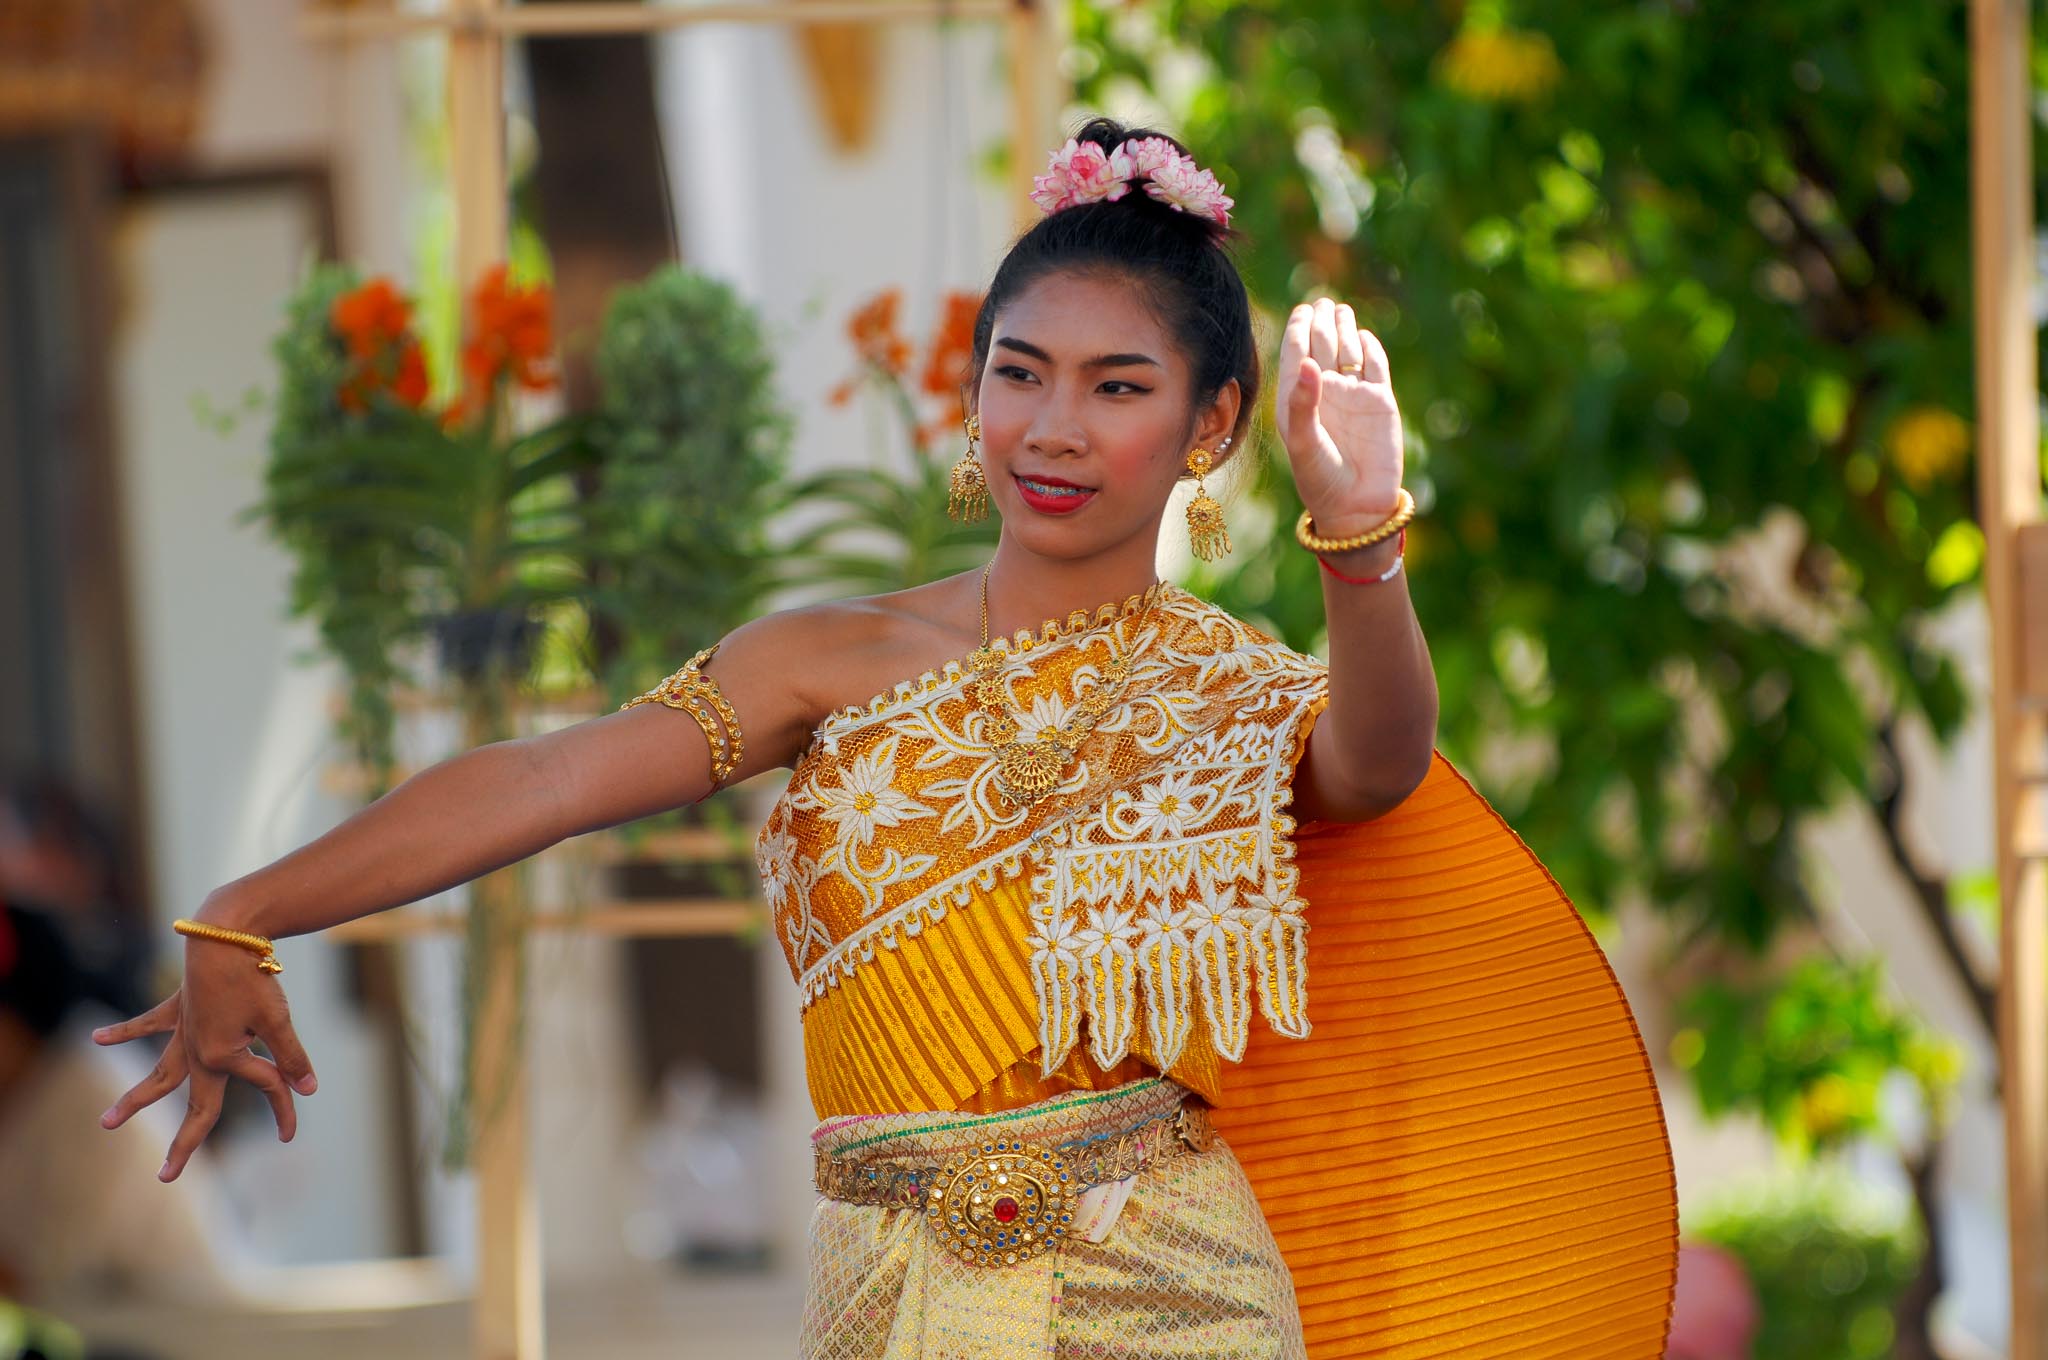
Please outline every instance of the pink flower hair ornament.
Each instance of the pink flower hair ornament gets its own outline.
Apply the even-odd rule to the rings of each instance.
[[[1108,153],[1098,144],[1070,138],[1051,158],[1047,174],[1036,176],[1030,198],[1048,214],[1083,203],[1119,200],[1135,186],[1178,211],[1190,212],[1228,227],[1228,210],[1234,203],[1215,176],[1161,137],[1129,140]]]

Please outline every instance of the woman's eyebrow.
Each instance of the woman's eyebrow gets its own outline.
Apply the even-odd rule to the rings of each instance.
[[[1117,366],[1144,365],[1163,367],[1156,359],[1142,353],[1126,352],[1102,355],[1083,361],[1081,368],[1097,368]],[[1053,362],[1051,356],[1041,348],[1026,341],[1004,336],[994,341],[995,347],[1015,350],[1046,363]]]

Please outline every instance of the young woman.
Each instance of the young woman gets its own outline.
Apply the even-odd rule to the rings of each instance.
[[[1434,752],[1436,685],[1403,577],[1403,437],[1384,349],[1346,305],[1324,298],[1290,313],[1278,359],[1276,421],[1306,512],[1293,535],[1320,559],[1331,654],[1326,667],[1154,575],[1163,516],[1177,482],[1195,481],[1187,531],[1204,557],[1228,548],[1205,474],[1243,451],[1261,379],[1246,292],[1227,250],[1229,197],[1177,140],[1097,118],[1056,154],[1032,197],[1047,211],[997,269],[977,321],[955,513],[999,513],[1002,539],[985,569],[912,590],[773,614],[735,630],[618,714],[470,752],[427,770],[316,841],[208,898],[180,992],[101,1041],[173,1032],[159,1069],[107,1113],[108,1128],[185,1083],[190,1111],[161,1173],[174,1178],[212,1126],[231,1075],[263,1087],[285,1138],[314,1079],[276,982],[243,951],[433,894],[568,837],[692,801],[733,780],[787,765],[794,773],[757,841],[762,882],[802,997],[819,1191],[800,1353],[807,1357],[1316,1356],[1547,1352],[1655,1356],[1669,1289],[1668,1152],[1626,1006],[1554,883]],[[1563,1050],[1622,1067],[1603,1089],[1630,1132],[1586,1158],[1557,1118],[1560,1063],[1489,1072],[1485,1033],[1495,1058]],[[1527,997],[1500,960],[1562,940]],[[1311,1003],[1310,921],[1323,947]],[[1442,874],[1397,875],[1405,855]],[[1587,1189],[1609,1170],[1639,1184]],[[1373,960],[1398,984],[1373,993]],[[1610,1029],[1576,1038],[1595,1009]],[[1528,1265],[1561,1246],[1566,1264]]]

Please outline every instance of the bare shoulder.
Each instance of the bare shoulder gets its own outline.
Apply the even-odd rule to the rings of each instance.
[[[979,641],[974,618],[962,614],[962,605],[974,609],[956,577],[905,590],[803,606],[766,615],[730,632],[704,670],[722,685],[755,695],[763,734],[763,758],[774,764],[792,764],[824,718],[966,654]]]

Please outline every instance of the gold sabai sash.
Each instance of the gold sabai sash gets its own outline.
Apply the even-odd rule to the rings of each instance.
[[[757,859],[781,944],[803,992],[806,1063],[818,1116],[956,1109],[1028,1054],[1050,1076],[1080,1050],[1102,1070],[1135,1055],[1214,1100],[1220,1062],[1244,1055],[1254,1005],[1278,1035],[1307,1035],[1306,928],[1292,858],[1289,782],[1306,727],[1327,700],[1325,667],[1167,582],[1142,620],[1144,595],[996,642],[1006,661],[999,673],[1025,737],[1062,722],[1120,647],[1133,657],[1125,689],[1054,793],[1030,806],[1013,802],[996,787],[997,763],[963,658],[825,720],[757,839]]]

